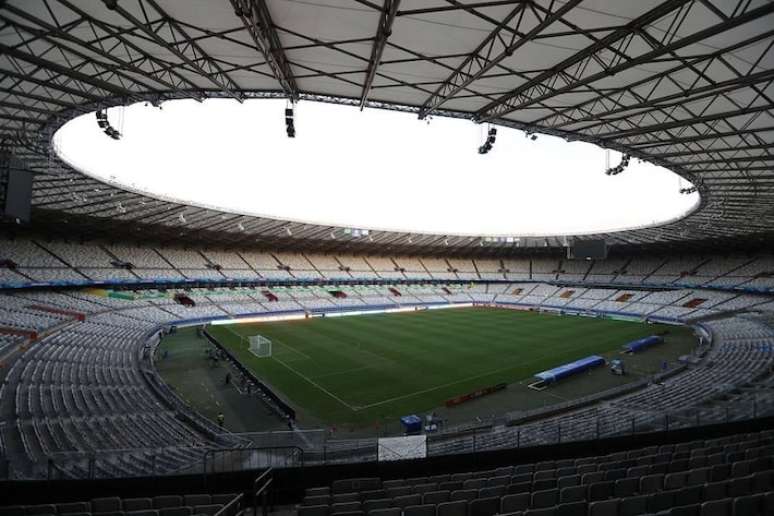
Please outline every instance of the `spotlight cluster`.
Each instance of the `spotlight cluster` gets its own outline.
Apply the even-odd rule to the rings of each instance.
[[[292,104],[285,109],[285,120],[287,136],[290,138],[295,138],[296,133],[294,125],[294,110]]]
[[[628,154],[623,154],[621,161],[616,167],[608,168],[605,172],[606,175],[613,176],[617,175],[624,171],[629,165],[630,157]]]
[[[344,234],[357,238],[369,235],[370,231],[368,229],[348,228],[344,228]]]
[[[122,136],[120,132],[111,126],[108,120],[106,111],[102,110],[98,110],[96,113],[96,117],[98,125],[103,131],[105,134],[115,140],[119,140]]]
[[[681,188],[679,191],[680,194],[683,194],[688,195],[697,192],[697,187],[695,186],[685,188]]]
[[[537,140],[538,136],[536,134],[529,131],[526,131],[525,133],[525,137],[531,139],[529,140],[533,141]]]
[[[492,148],[495,142],[496,138],[497,129],[493,127],[489,127],[487,138],[485,143],[478,148],[478,154],[487,154]]]
[[[509,237],[485,237],[482,239],[482,243],[516,243],[520,242],[520,237],[513,237],[507,236]]]

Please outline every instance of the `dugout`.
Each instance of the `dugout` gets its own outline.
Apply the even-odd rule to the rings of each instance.
[[[557,367],[552,369],[535,374],[534,377],[537,381],[529,385],[529,387],[537,390],[541,390],[545,388],[549,385],[562,379],[582,372],[605,364],[605,359],[597,355],[592,355]]]

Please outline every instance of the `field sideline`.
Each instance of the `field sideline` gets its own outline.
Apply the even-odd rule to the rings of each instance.
[[[590,354],[617,351],[625,342],[652,334],[662,328],[638,323],[568,316],[564,317],[499,309],[465,308],[398,314],[365,315],[339,318],[318,318],[301,321],[212,326],[210,332],[261,378],[268,382],[293,404],[326,424],[335,425],[348,424],[358,426],[430,410],[443,404],[446,399],[497,383],[513,383],[529,377],[535,373]],[[239,336],[262,335],[273,341],[273,357],[260,359],[254,356]]]

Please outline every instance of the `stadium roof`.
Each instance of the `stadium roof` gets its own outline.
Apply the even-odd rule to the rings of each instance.
[[[133,0],[0,0],[0,115],[3,143],[35,169],[33,228],[91,237],[136,234],[155,239],[345,251],[362,249],[409,252],[508,253],[520,248],[564,246],[564,238],[524,239],[517,242],[485,242],[478,238],[376,231],[368,236],[330,239],[331,227],[235,215],[142,196],[99,183],[65,167],[49,149],[54,130],[79,113],[144,100],[156,103],[175,98],[244,98],[283,97],[400,110],[425,116],[452,116],[592,142],[670,168],[700,188],[702,206],[684,219],[663,226],[602,235],[611,245],[651,247],[676,243],[763,242],[774,233],[774,48],[774,3],[770,0],[563,1],[535,0]]]

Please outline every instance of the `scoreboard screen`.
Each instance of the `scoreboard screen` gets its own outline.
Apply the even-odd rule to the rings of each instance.
[[[605,259],[607,256],[607,248],[605,240],[601,239],[589,239],[585,240],[575,240],[572,245],[568,247],[568,259],[587,260],[596,260]]]

